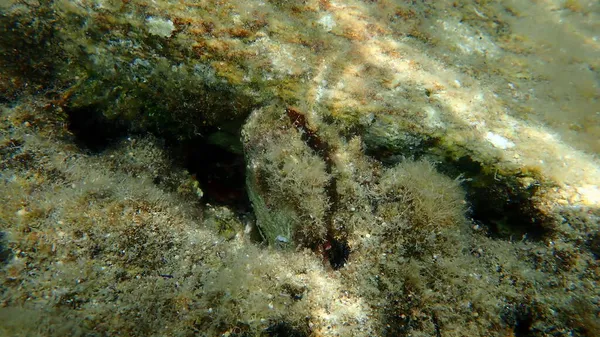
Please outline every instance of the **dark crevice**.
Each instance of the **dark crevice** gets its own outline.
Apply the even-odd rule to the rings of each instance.
[[[473,220],[487,229],[490,236],[503,239],[517,239],[540,240],[549,234],[551,219],[537,208],[535,204],[535,198],[541,187],[537,179],[529,176],[517,174],[510,176],[502,176],[496,172],[490,173],[485,171],[482,164],[466,156],[456,161],[448,160],[440,166],[441,171],[452,177],[461,175],[464,180],[463,184],[467,192],[467,201],[469,202],[470,214]],[[529,177],[536,181],[524,187],[519,179]]]
[[[239,137],[242,121],[223,126],[223,130],[215,127],[199,130],[198,136],[182,141],[180,135],[162,132],[158,130],[148,131],[160,136],[165,142],[167,150],[178,163],[185,167],[197,180],[204,195],[203,200],[211,204],[233,206],[237,211],[247,212],[250,208],[250,204],[245,188],[245,164]],[[68,126],[75,138],[75,143],[82,148],[93,153],[99,153],[130,134],[129,124],[119,119],[108,119],[104,115],[101,107],[97,106],[75,107],[63,107],[68,117]],[[155,183],[161,184],[161,177],[155,177]]]
[[[502,321],[508,326],[512,327],[514,336],[519,337],[529,337],[534,335],[532,331],[534,320],[534,316],[530,306],[526,304],[512,304],[504,307],[503,311],[501,315]]]
[[[335,271],[343,267],[346,263],[349,257],[350,253],[350,248],[346,240],[338,240],[334,238],[329,238],[325,244],[325,250],[327,258],[331,266]]]
[[[600,231],[597,231],[590,234],[589,235],[589,239],[587,242],[587,246],[595,257],[596,259],[600,259]]]
[[[532,315],[528,312],[522,312],[517,315],[516,319],[516,323],[514,329],[514,337],[527,337],[532,336],[531,330],[533,323],[533,319]]]
[[[4,232],[0,232],[0,268],[1,268],[8,264],[12,257],[13,256],[12,251],[7,245],[6,239],[5,236],[6,236]]]
[[[98,153],[103,151],[108,147],[127,135],[128,127],[123,121],[108,119],[103,113],[101,108],[96,106],[87,106],[85,107],[63,107],[68,117],[68,128],[75,137],[75,143],[82,148],[90,151],[94,153]]]
[[[335,228],[333,219],[333,215],[337,210],[339,202],[339,197],[337,193],[337,181],[334,175],[332,175],[325,189],[330,203],[328,210],[325,214],[324,219],[327,229],[326,241],[322,245],[318,244],[310,248],[316,251],[323,250],[332,268],[335,270],[342,268],[347,261],[350,253],[350,248],[344,235],[340,230]],[[333,148],[324,137],[320,136],[317,129],[309,124],[304,114],[295,108],[287,107],[286,113],[293,126],[302,133],[302,139],[312,151],[323,159],[326,165],[326,170],[328,174],[332,173],[334,165],[332,159]]]
[[[230,134],[228,144],[215,142],[216,130],[206,130],[207,136],[199,136],[183,142],[179,141],[169,142],[169,146],[176,155],[181,160],[183,165],[197,180],[204,194],[203,201],[215,205],[225,205],[230,206],[240,212],[247,212],[251,209],[250,202],[245,189],[245,162],[243,154],[237,151],[235,142],[239,142],[239,136],[234,133]]]
[[[435,331],[435,336],[438,337],[442,337],[440,325],[439,321],[436,314],[434,313],[432,313],[431,318],[432,316],[432,321],[434,325]]]
[[[241,213],[250,212],[250,203],[245,188],[245,163],[239,138],[240,125],[229,126],[227,131],[214,128],[205,128],[196,137],[182,141],[177,134],[160,133],[155,130],[155,134],[160,134],[168,151],[178,164],[186,168],[198,182],[203,194],[202,200],[213,205],[224,205],[232,207]],[[64,107],[68,117],[68,126],[75,138],[75,143],[81,148],[94,153],[99,153],[129,135],[129,126],[124,122],[109,119],[104,116],[100,107],[92,106],[77,108]],[[162,177],[157,176],[154,181],[157,185],[161,183]]]
[[[385,144],[377,143],[379,135],[372,135],[367,131],[364,137],[365,145],[365,154],[386,166],[390,167],[398,164],[407,159],[418,160],[427,155],[429,150],[437,145],[438,139],[426,137],[419,135],[408,133],[404,134],[405,142],[393,144]]]
[[[533,172],[504,176],[497,173],[486,171],[481,163],[474,160],[468,156],[464,156],[456,160],[449,157],[442,159],[438,169],[443,173],[452,178],[460,176],[464,179],[463,185],[467,193],[467,200],[470,206],[470,214],[474,221],[487,229],[490,236],[503,239],[519,239],[540,240],[549,234],[551,219],[540,211],[535,204],[535,198],[541,187]],[[435,139],[424,140],[413,146],[410,140],[407,144],[391,147],[369,142],[368,133],[365,140],[367,154],[388,166],[397,164],[408,158],[414,160],[427,155],[431,148],[438,146]],[[535,182],[525,187],[518,179],[531,178]],[[404,139],[411,139],[411,135],[405,135]]]
[[[17,96],[19,96],[15,94],[10,96],[5,96],[4,94],[0,94],[0,104],[4,105],[9,103],[14,102],[17,100]],[[2,92],[6,92],[8,90],[3,90],[3,88],[0,88],[1,93]]]
[[[294,108],[289,107],[285,109],[288,116],[294,127],[302,132],[302,140],[316,153],[323,158],[327,165],[327,169],[331,171],[332,163],[330,157],[332,150],[330,146],[323,138],[319,136],[316,129],[310,126],[303,113]]]
[[[279,321],[275,322],[272,322],[270,326],[266,330],[266,334],[271,337],[307,337],[311,335],[308,326],[304,327],[298,327],[284,321]]]
[[[363,136],[366,154],[387,166],[393,166],[405,160],[417,160],[424,157],[440,161],[438,168],[441,172],[452,178],[462,177],[473,220],[487,230],[491,237],[506,239],[517,239],[540,240],[549,235],[550,230],[553,219],[543,213],[536,205],[535,199],[542,189],[538,173],[532,170],[501,175],[497,172],[490,172],[491,165],[485,166],[468,156],[456,159],[452,156],[440,156],[439,152],[444,146],[440,139],[427,137],[423,135],[406,131],[397,130],[384,120],[376,120],[363,131]],[[522,183],[527,180],[533,181],[526,186]],[[382,138],[382,134],[388,135]]]

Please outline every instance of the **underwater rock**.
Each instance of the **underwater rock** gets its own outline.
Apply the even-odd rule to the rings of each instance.
[[[2,112],[0,142],[2,249],[0,311],[5,335],[43,334],[211,335],[420,336],[495,336],[598,335],[598,211],[600,204],[599,50],[596,35],[600,5],[595,1],[432,2],[362,1],[125,1],[93,0],[25,1],[11,0],[0,3],[0,102]],[[252,216],[267,248],[252,237]],[[244,206],[244,187],[252,204],[252,213]],[[181,162],[192,162],[195,169],[188,173]],[[216,176],[240,186],[214,181]]]
[[[298,243],[308,247],[317,247],[324,241],[327,233],[326,215],[330,206],[327,190],[331,177],[327,170],[325,161],[302,140],[302,131],[296,128],[287,116],[285,109],[277,106],[268,106],[254,111],[248,119],[243,130],[243,135],[247,164],[247,188],[257,219],[257,225],[265,239],[271,244],[288,245],[294,248]]]

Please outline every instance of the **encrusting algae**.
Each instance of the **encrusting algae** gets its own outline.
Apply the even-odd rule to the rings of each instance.
[[[83,0],[31,1],[9,0],[0,3],[0,224],[0,336],[596,336],[600,334],[598,257],[600,240],[600,114],[600,50],[596,36],[600,5],[594,1],[421,2],[375,1],[141,1]]]

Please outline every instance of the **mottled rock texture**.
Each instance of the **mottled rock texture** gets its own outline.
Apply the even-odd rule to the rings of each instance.
[[[12,336],[516,336],[599,335],[600,127],[600,45],[597,37],[600,7],[596,1],[280,1],[0,0],[0,276],[0,332]]]

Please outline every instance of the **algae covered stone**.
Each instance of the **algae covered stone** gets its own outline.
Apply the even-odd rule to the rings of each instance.
[[[326,232],[325,215],[329,207],[329,202],[326,189],[331,178],[326,171],[326,164],[302,139],[301,131],[295,128],[286,113],[285,108],[275,105],[255,110],[248,119],[243,130],[243,138],[247,162],[247,190],[257,218],[257,224],[266,240],[271,244],[292,242],[301,243],[309,247],[319,245],[325,238]]]
[[[598,54],[597,25],[600,8],[597,1],[402,1],[323,0],[291,1],[194,1],[8,0],[0,2],[0,219],[2,248],[0,261],[0,334],[15,336],[55,335],[360,336],[496,336],[599,335],[598,241],[600,200]],[[227,198],[211,198],[213,170],[234,171],[245,165],[246,172],[234,194],[246,189],[252,206],[226,203]],[[219,150],[235,157],[236,166],[219,163]],[[104,136],[78,128],[78,120],[106,132]],[[85,140],[102,141],[102,146],[90,150]],[[254,218],[263,237],[251,236]],[[196,176],[191,171],[187,154],[195,158]]]

